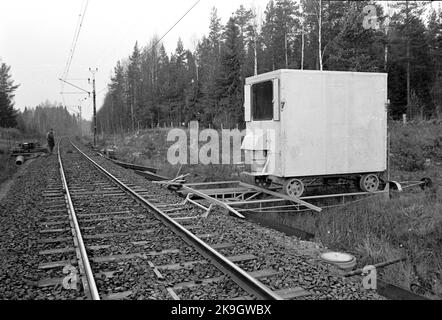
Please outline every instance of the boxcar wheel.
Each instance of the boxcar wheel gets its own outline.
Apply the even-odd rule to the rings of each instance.
[[[286,194],[293,198],[300,198],[303,194],[305,190],[305,189],[304,185],[302,181],[298,179],[287,179],[284,183],[284,190]]]
[[[380,181],[378,176],[375,174],[369,174],[361,176],[359,183],[360,189],[365,192],[373,192],[378,191],[380,185]]]

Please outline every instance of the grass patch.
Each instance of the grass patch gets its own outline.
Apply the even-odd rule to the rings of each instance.
[[[116,157],[122,161],[140,165],[155,167],[159,169],[158,174],[168,177],[175,177],[178,173],[183,174],[190,173],[189,182],[222,181],[228,179],[238,179],[240,173],[246,168],[242,165],[230,164],[221,164],[217,165],[213,164],[205,165],[200,164],[190,165],[171,165],[167,160],[167,155],[168,149],[176,142],[167,142],[168,129],[150,129],[152,130],[141,131],[139,134],[127,136],[119,135],[108,136],[97,143],[98,148],[111,147],[115,150]],[[233,150],[231,145],[230,156],[231,160],[230,163],[233,163]],[[221,145],[220,147],[219,163],[222,163]],[[205,146],[206,142],[200,142],[199,147]],[[188,163],[190,163],[190,151],[188,157]]]
[[[413,284],[418,284],[436,295],[442,296],[441,286],[442,252],[442,195],[430,192],[425,193],[405,194],[399,198],[386,201],[376,198],[368,199],[359,203],[326,210],[322,213],[279,214],[276,218],[284,224],[304,230],[315,234],[317,239],[331,249],[354,253],[357,257],[361,266],[406,257],[410,263],[403,263],[385,268],[384,279],[408,288]]]
[[[7,154],[5,153],[0,153],[0,184],[11,178],[16,171],[17,171],[17,167],[15,164],[14,159]]]
[[[435,163],[439,166],[442,162],[442,124],[430,122],[423,122],[405,126],[396,122],[390,123],[391,151],[391,165],[395,168],[392,170],[415,171],[424,170],[426,166]]]

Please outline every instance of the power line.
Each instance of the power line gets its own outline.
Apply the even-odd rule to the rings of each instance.
[[[70,67],[72,62],[76,47],[79,37],[81,29],[84,19],[88,5],[89,0],[86,0],[86,2],[83,9],[83,4],[80,9],[80,13],[78,18],[73,40],[71,46],[66,64],[65,69],[61,78],[65,80],[68,76]],[[60,93],[63,103],[63,105],[67,105],[66,104],[65,98],[63,94],[64,90],[64,83],[62,80],[61,87],[61,95]]]
[[[83,5],[80,10],[80,15],[79,13],[78,19],[74,33],[74,37],[73,37],[69,53],[68,54],[68,58],[66,62],[65,68],[63,72],[62,78],[68,77],[67,76],[68,66],[70,65],[70,61],[71,59],[72,53],[74,46],[77,33],[78,33],[79,27],[81,20],[81,14],[83,7]]]
[[[185,13],[168,31],[158,40],[148,49],[145,51],[149,51],[153,49],[160,43],[162,39],[164,39],[169,32],[178,25],[178,23],[182,21],[198,4],[201,0],[197,0]],[[107,86],[98,91],[98,93],[99,93],[103,92],[106,88],[107,90]]]
[[[159,40],[146,51],[148,51],[152,50],[170,31],[190,12],[201,0],[197,0],[193,5],[177,22],[162,36]]]
[[[75,33],[74,32],[74,37],[72,45],[64,73],[63,74],[62,78],[67,78],[69,72],[70,66],[72,62],[76,47],[81,30],[81,29],[84,19],[88,5],[89,0],[86,0],[86,3],[84,9],[80,12],[79,19],[77,23],[77,27]]]

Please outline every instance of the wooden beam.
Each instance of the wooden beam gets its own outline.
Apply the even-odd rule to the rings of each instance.
[[[211,197],[203,193],[198,190],[192,189],[191,188],[184,185],[183,188],[187,190],[191,193],[201,197],[209,201],[226,209],[238,217],[242,219],[245,219],[245,217],[237,211],[231,207],[227,204],[217,199]]]
[[[322,210],[321,208],[313,205],[300,199],[293,198],[287,195],[262,188],[244,183],[240,182],[240,185],[254,189],[273,196],[279,198],[287,200],[304,206],[312,210],[317,212],[321,212]]]

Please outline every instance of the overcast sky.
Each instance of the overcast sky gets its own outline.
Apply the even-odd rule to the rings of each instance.
[[[77,110],[76,106],[80,104],[81,95],[60,95],[61,87],[59,79],[64,71],[71,47],[80,13],[87,0],[0,0],[0,60],[10,65],[13,79],[21,85],[16,92],[16,108],[33,107],[47,100],[60,102],[68,106],[71,111]],[[144,47],[155,33],[161,37],[197,0],[89,0],[88,5],[68,77],[72,82],[81,87],[90,90],[87,80],[90,76],[89,67],[98,68],[97,79],[97,108],[101,106],[112,71],[117,61],[127,57],[131,52],[136,41]],[[243,3],[246,7],[254,6],[260,18],[269,0],[203,0],[162,40],[168,53],[173,52],[179,36],[183,40],[185,47],[193,50],[198,39],[208,32],[210,9],[215,6],[224,24],[233,12]],[[84,118],[90,119],[92,115],[92,106],[91,99],[82,102]],[[64,92],[78,91],[65,85]]]
[[[12,78],[22,86],[16,91],[15,103],[17,108],[33,107],[46,100],[62,102],[60,79],[65,68],[81,9],[85,6],[86,0],[1,0],[0,29],[0,60],[11,66]],[[101,106],[107,84],[117,60],[127,57],[131,52],[136,40],[142,46],[146,45],[153,34],[162,36],[197,0],[89,0],[81,31],[69,73],[68,79],[85,79],[71,81],[79,86],[91,90],[86,78],[90,77],[89,67],[98,67],[97,80],[97,107]],[[181,37],[186,48],[193,49],[196,41],[203,35],[208,33],[209,15],[212,7],[216,6],[224,24],[231,14],[243,3],[247,8],[253,5],[262,13],[268,0],[201,0],[199,4],[162,40],[168,53],[174,51],[178,38]],[[81,95],[64,95],[64,103],[72,110],[80,103]],[[92,115],[92,105],[90,99],[83,102],[83,117],[90,119]],[[64,92],[78,91],[66,85]]]

